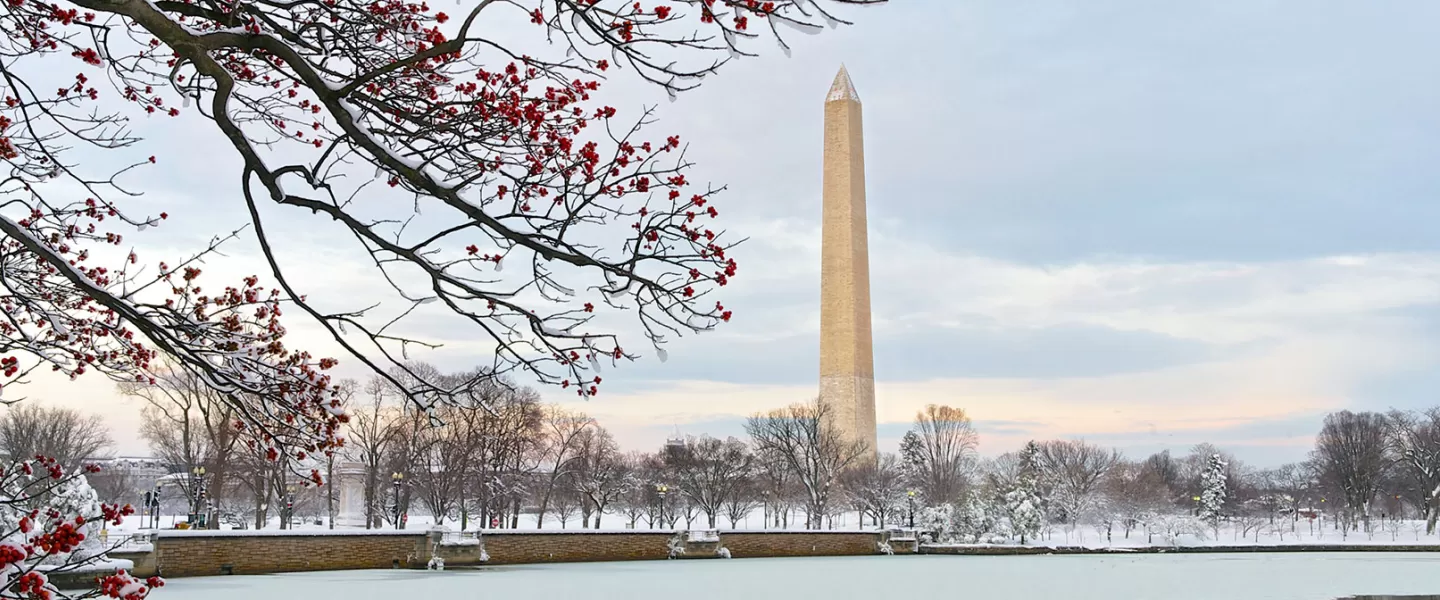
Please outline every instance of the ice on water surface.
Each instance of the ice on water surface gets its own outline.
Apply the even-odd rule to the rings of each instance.
[[[676,589],[688,600],[790,600],[810,598],[869,600],[896,597],[896,591],[925,581],[927,599],[1029,600],[1036,598],[1062,598],[1066,600],[1318,600],[1434,594],[1440,591],[1440,554],[1372,552],[1368,553],[1224,554],[1094,556],[895,556],[726,560],[698,560],[526,565],[433,571],[382,570],[172,579],[164,589],[165,600],[307,599],[333,597],[349,600],[391,600],[396,597],[448,599],[489,598],[582,598],[586,600],[673,598]]]

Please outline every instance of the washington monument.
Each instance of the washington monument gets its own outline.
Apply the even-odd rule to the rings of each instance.
[[[869,457],[876,452],[876,428],[863,145],[861,103],[846,69],[842,65],[825,100],[823,168],[822,268],[820,355],[820,401],[829,408],[834,424],[846,437],[865,443]]]

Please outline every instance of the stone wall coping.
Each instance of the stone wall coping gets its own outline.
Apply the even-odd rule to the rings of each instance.
[[[882,532],[878,530],[735,529],[679,528],[674,530],[664,529],[490,529],[461,531],[439,530],[448,533],[478,533],[482,536],[541,535],[626,535],[669,536],[688,531],[717,531],[720,536],[731,534],[806,535],[852,535],[859,534],[874,535]],[[436,530],[422,529],[403,530],[383,529],[360,530],[346,529],[301,529],[285,530],[271,529],[267,530],[167,530],[149,531],[160,538],[219,537],[319,537],[346,536],[394,536],[423,537]]]
[[[1040,554],[1044,553],[1065,554],[1099,554],[1224,553],[1382,552],[1440,552],[1440,544],[1416,544],[1352,542],[1328,544],[1222,545],[1164,546],[1159,545],[1126,547],[1094,546],[972,544],[920,544],[920,552],[934,554]]]
[[[297,530],[162,530],[154,532],[158,538],[220,537],[325,537],[352,536],[391,536],[426,537],[429,530],[382,530],[378,529],[364,530],[335,530],[321,529],[313,530],[299,529]]]
[[[722,536],[729,534],[777,534],[781,535],[790,534],[831,535],[851,535],[860,534],[873,535],[882,533],[882,530],[863,530],[859,529],[847,530],[833,530],[829,529],[823,530],[788,529],[720,529],[718,533]]]
[[[39,564],[33,568],[38,572],[50,572],[64,567],[63,573],[85,574],[98,573],[111,573],[120,569],[129,570],[135,568],[132,560],[103,557],[85,563],[79,566]]]
[[[613,529],[602,529],[598,530],[590,529],[486,529],[477,531],[483,537],[489,536],[528,535],[639,535],[672,536],[679,532],[685,531],[685,529],[667,530]],[[472,533],[478,530],[467,530],[466,533]]]

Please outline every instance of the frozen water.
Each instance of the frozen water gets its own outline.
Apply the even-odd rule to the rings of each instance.
[[[220,600],[342,598],[349,600],[390,600],[397,597],[437,599],[490,598],[584,598],[588,600],[673,598],[679,589],[687,600],[824,598],[838,600],[898,597],[904,591],[927,598],[1110,600],[1210,600],[1229,597],[1250,600],[1318,600],[1367,595],[1435,594],[1440,591],[1440,553],[1298,553],[1294,554],[1180,554],[1107,556],[912,556],[659,561],[531,565],[439,571],[384,570],[172,579],[162,591],[165,600]]]

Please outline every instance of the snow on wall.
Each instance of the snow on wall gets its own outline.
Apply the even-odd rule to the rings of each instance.
[[[156,536],[162,538],[213,537],[307,537],[380,536],[425,536],[428,532],[424,530],[403,530],[383,529],[361,530],[295,529],[289,530],[163,530],[154,532]]]

